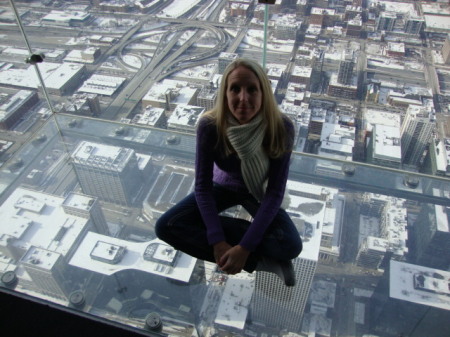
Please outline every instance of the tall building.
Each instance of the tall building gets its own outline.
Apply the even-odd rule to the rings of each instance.
[[[432,140],[432,132],[434,128],[434,123],[430,119],[430,114],[421,107],[409,105],[405,118],[402,124],[401,131],[402,160],[403,164],[410,165],[419,166],[424,155],[425,150]]]
[[[126,148],[83,141],[77,147],[71,156],[81,187],[84,193],[89,195],[93,195],[105,201],[122,205],[130,205],[133,199],[137,194],[142,183],[143,179],[141,172],[139,169],[137,157],[134,150]]]
[[[377,25],[376,27],[377,31],[393,31],[397,18],[397,17],[396,13],[388,12],[382,12],[379,17],[377,21]]]
[[[345,52],[344,59],[340,61],[339,69],[338,74],[338,83],[346,85],[348,85],[352,84],[353,76],[353,71],[355,63],[354,60],[353,53],[351,52]]]
[[[409,229],[411,238],[410,243],[410,257],[415,263],[432,268],[444,269],[447,270],[450,266],[450,208],[444,206],[423,204],[420,212],[413,226]]]
[[[356,260],[356,264],[362,267],[374,269],[385,269],[388,261],[391,259],[396,260],[404,260],[408,250],[407,243],[408,239],[405,204],[405,200],[398,198],[375,195],[367,193],[362,198],[359,234],[359,239],[360,245]]]
[[[322,227],[325,216],[325,201],[320,202],[315,199],[317,206],[316,212],[312,212],[308,214],[301,212],[302,205],[311,203],[311,199],[298,195],[295,185],[288,184],[291,201],[287,212],[294,213],[298,213],[300,217],[293,217],[293,220],[297,227],[303,242],[303,250],[298,258],[293,260],[294,269],[296,277],[296,285],[293,287],[286,287],[279,277],[271,273],[261,272],[256,272],[255,289],[250,310],[252,321],[264,322],[267,327],[271,327],[283,329],[293,332],[300,332],[302,319],[319,257],[320,246],[322,233]]]
[[[90,196],[84,195],[77,193],[71,192],[66,198],[63,203],[62,206],[65,212],[72,215],[83,218],[91,219],[96,232],[102,234],[109,234],[108,226],[99,202],[97,198]]]
[[[435,139],[430,143],[430,147],[427,156],[426,164],[424,168],[424,172],[429,174],[443,176],[450,176],[450,139],[445,139],[443,140],[439,139]]]
[[[93,219],[84,214],[81,206],[74,207],[75,200],[73,195],[65,198],[19,187],[10,195],[0,207],[0,214],[2,214],[2,224],[0,228],[0,253],[2,260],[0,267],[0,275],[7,271],[15,271],[19,280],[16,290],[21,291],[34,291],[37,297],[43,296],[47,300],[49,296],[60,300],[67,300],[70,292],[78,288],[84,276],[76,271],[68,272],[67,264],[74,254],[87,231],[96,229]],[[74,208],[80,210],[75,212]]]
[[[450,336],[450,293],[448,285],[450,280],[450,272],[396,261],[391,261],[389,267],[375,289],[370,300],[369,312],[370,332],[376,336],[392,337],[405,336],[418,337],[422,336],[445,337]]]
[[[410,15],[406,20],[404,30],[405,33],[415,35],[419,35],[422,30],[424,26],[424,19],[420,17]]]
[[[31,247],[26,254],[21,260],[21,265],[29,276],[32,281],[27,284],[27,288],[31,289],[42,294],[63,300],[67,300],[70,294],[71,290],[67,285],[65,273],[67,264],[62,255],[53,251],[37,247]]]
[[[390,167],[399,169],[401,166],[401,155],[400,132],[398,127],[382,125],[383,124],[374,124],[369,143],[367,147],[367,162],[386,167]]]
[[[214,106],[216,99],[218,90],[213,84],[209,84],[211,85],[206,86],[202,89],[197,97],[197,105],[205,108],[207,112],[208,111],[211,110]]]
[[[224,71],[228,65],[238,58],[238,54],[232,53],[221,52],[219,56],[218,63],[218,73],[223,75]]]
[[[442,49],[442,53],[444,61],[446,64],[450,64],[450,34],[447,34],[447,36],[443,45]]]
[[[0,129],[7,130],[10,128],[21,119],[23,115],[27,113],[39,100],[38,95],[36,91],[20,90],[14,95],[5,99],[2,97],[0,97]]]

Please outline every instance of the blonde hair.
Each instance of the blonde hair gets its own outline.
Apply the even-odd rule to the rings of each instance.
[[[223,147],[227,156],[235,151],[234,150],[228,140],[226,133],[229,124],[227,116],[231,115],[226,96],[228,77],[232,71],[241,66],[245,67],[253,72],[259,80],[262,93],[262,100],[261,109],[258,113],[263,114],[263,119],[266,124],[266,129],[264,141],[264,149],[268,156],[272,158],[277,158],[290,149],[287,148],[286,133],[283,117],[273,94],[270,82],[263,68],[257,63],[251,60],[240,58],[228,65],[224,72],[220,85],[217,98],[213,109],[205,113],[204,117],[209,119],[216,124],[218,135],[218,143],[216,147]]]

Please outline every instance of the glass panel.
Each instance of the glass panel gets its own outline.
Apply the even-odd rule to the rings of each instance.
[[[119,324],[148,335],[156,331],[175,336],[291,336],[316,334],[322,336],[449,336],[449,230],[450,184],[447,167],[446,62],[449,40],[436,27],[424,29],[424,20],[440,22],[435,13],[448,15],[448,5],[393,3],[380,4],[339,1],[279,1],[269,8],[252,1],[178,1],[95,1],[91,2],[43,1],[3,2],[0,6],[1,37],[0,72],[3,99],[9,100],[24,87],[31,90],[26,108],[0,135],[8,151],[0,157],[0,291],[13,291],[73,312]],[[217,78],[234,53],[265,62],[281,109],[297,123],[297,141],[288,184],[291,203],[287,210],[301,234],[305,249],[294,262],[297,285],[287,289],[276,276],[263,272],[230,276],[217,271],[215,266],[176,251],[155,238],[154,225],[162,213],[194,189],[195,121],[202,110],[211,108],[217,89]],[[29,87],[16,81],[34,79],[34,68],[21,60],[31,56],[28,49],[46,56],[41,68],[46,86]],[[16,4],[30,48],[26,46],[12,13]],[[228,216],[247,217],[244,208],[227,210]],[[268,18],[267,45],[263,45],[264,18]],[[191,123],[173,117],[188,110]],[[27,76],[18,77],[29,66]]]
[[[390,329],[421,329],[420,320],[433,319],[428,312],[448,307],[444,288],[426,288],[434,282],[440,284],[449,278],[444,266],[448,258],[447,246],[431,243],[448,234],[447,209],[450,203],[448,181],[365,165],[345,163],[297,153],[293,158],[289,183],[291,202],[288,212],[294,220],[304,241],[304,250],[294,262],[298,285],[286,288],[275,275],[263,272],[231,276],[218,272],[213,265],[174,251],[156,239],[153,225],[162,213],[193,189],[195,136],[177,133],[60,114],[51,119],[16,156],[25,159],[20,167],[4,166],[1,173],[3,190],[1,212],[5,221],[2,227],[2,258],[3,278],[17,276],[17,281],[2,285],[44,300],[146,331],[161,321],[163,332],[178,336],[252,332],[258,334],[280,335],[286,331],[301,333],[314,328],[322,334],[343,336],[376,333],[383,335]],[[406,323],[385,317],[390,310],[407,310]],[[426,298],[428,311],[416,316],[408,307],[421,308],[418,298]],[[239,209],[229,213],[243,215]]]

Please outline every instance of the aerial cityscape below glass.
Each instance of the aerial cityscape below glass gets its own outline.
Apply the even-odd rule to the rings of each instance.
[[[82,313],[148,336],[311,336],[450,337],[450,7],[447,1],[319,0],[236,1],[133,0],[93,1],[11,0],[0,3],[0,267],[0,291],[11,291],[77,314]],[[288,183],[290,203],[286,210],[296,225],[304,245],[301,255],[293,261],[297,284],[288,288],[274,274],[263,272],[226,275],[212,263],[202,261],[176,250],[156,237],[154,229],[157,218],[193,190],[197,122],[203,113],[213,107],[224,68],[238,57],[250,58],[264,65],[281,111],[294,122],[296,133]],[[252,220],[241,206],[226,210],[223,215]]]

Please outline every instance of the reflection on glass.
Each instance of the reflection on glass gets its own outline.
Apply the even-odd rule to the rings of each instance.
[[[298,285],[287,289],[277,278],[263,272],[231,276],[218,272],[214,266],[174,250],[156,238],[153,227],[157,217],[194,189],[195,126],[201,113],[214,105],[219,78],[227,64],[240,55],[262,61],[264,6],[254,1],[176,1],[94,2],[31,1],[15,3],[33,52],[46,55],[39,67],[56,114],[51,116],[32,67],[23,61],[29,56],[8,5],[0,5],[0,23],[5,30],[0,57],[2,147],[0,177],[0,265],[1,287],[149,333],[156,331],[177,336],[299,336],[315,333],[321,336],[448,336],[450,263],[449,225],[450,183],[447,177],[446,84],[449,39],[439,31],[437,15],[449,16],[448,5],[430,3],[416,4],[384,1],[380,3],[281,1],[269,6],[269,30],[267,46],[267,69],[282,110],[297,123],[297,140],[288,185],[291,203],[288,209],[306,246],[294,264]],[[231,217],[250,217],[239,207],[225,211]]]

